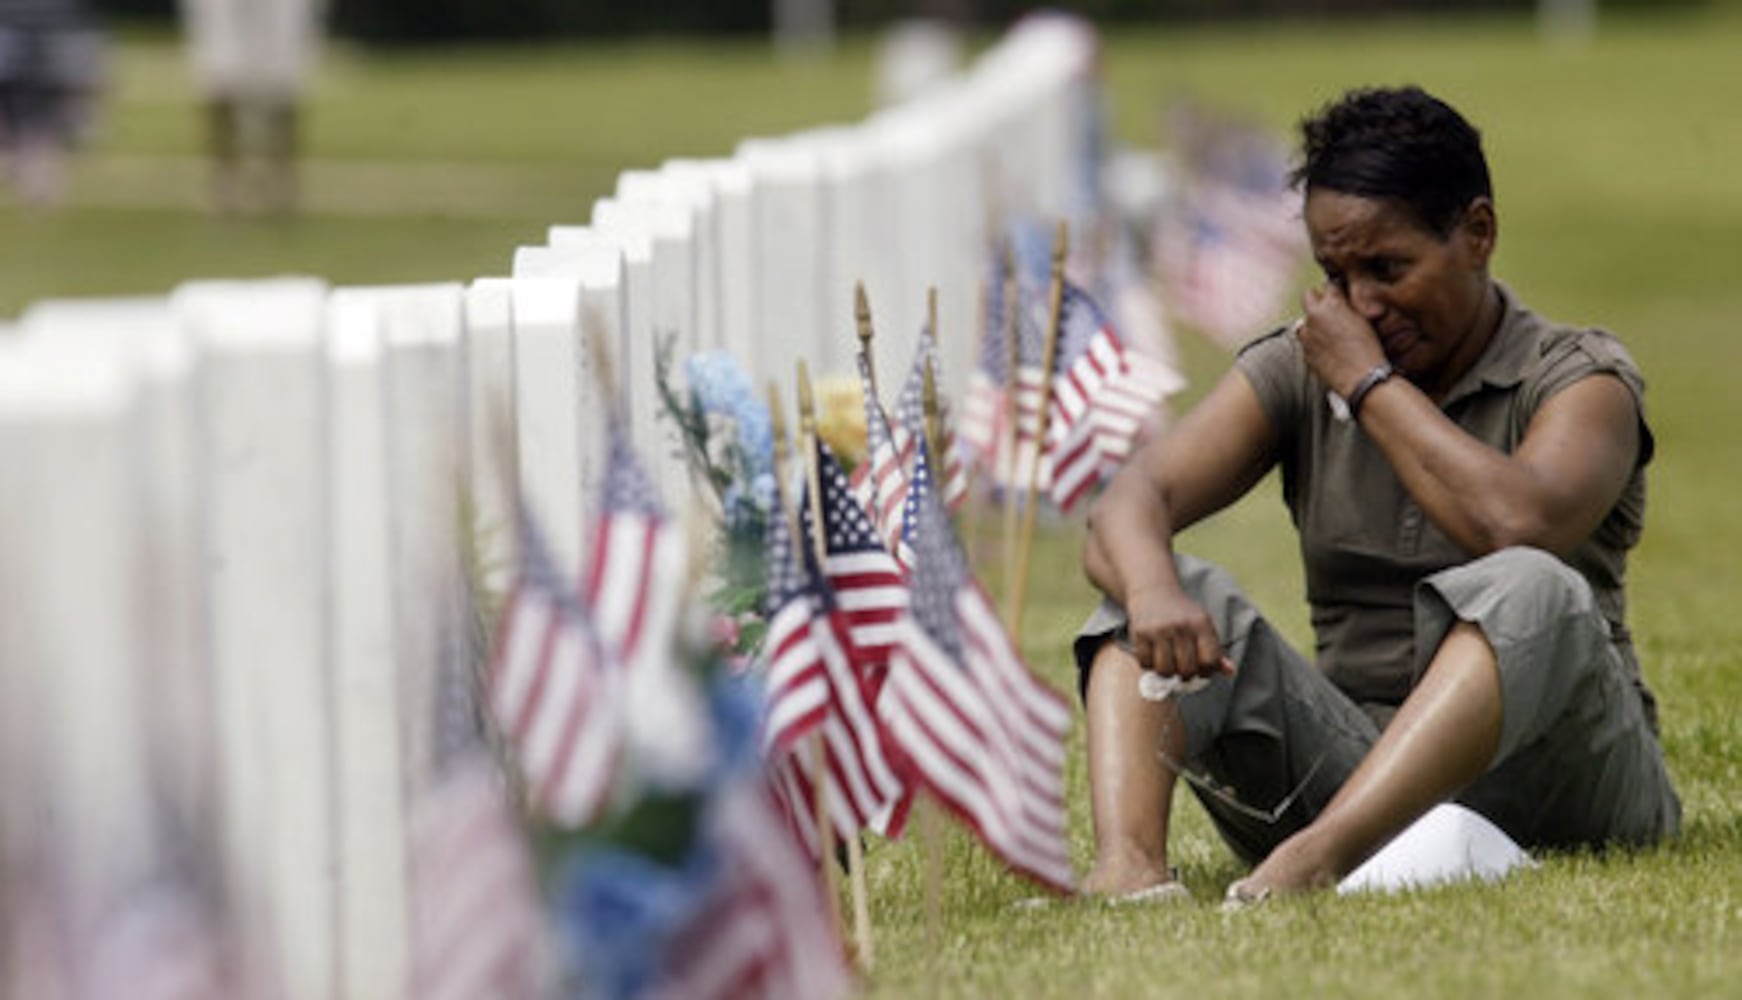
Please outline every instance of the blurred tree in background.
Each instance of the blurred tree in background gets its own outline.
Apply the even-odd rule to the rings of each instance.
[[[773,0],[664,0],[656,4],[607,3],[602,0],[332,0],[332,23],[337,34],[367,42],[412,44],[470,39],[517,39],[569,36],[748,34],[769,31]],[[1101,22],[1237,20],[1270,17],[1330,17],[1430,11],[1463,13],[1481,10],[1530,12],[1538,0],[1059,0],[1046,4],[1013,0],[836,0],[836,13],[842,27],[873,27],[906,17],[932,16],[967,24],[997,26],[1041,7],[1074,11]],[[96,0],[96,5],[112,16],[157,21],[175,17],[176,0]],[[1601,9],[1656,10],[1705,6],[1716,0],[1598,0]]]

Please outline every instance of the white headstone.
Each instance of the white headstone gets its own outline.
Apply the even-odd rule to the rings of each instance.
[[[595,396],[592,365],[581,338],[581,290],[578,278],[518,277],[512,279],[513,345],[515,368],[515,417],[522,496],[542,525],[560,566],[572,572],[580,565],[583,506],[592,492],[592,448],[583,437],[583,397]]]
[[[513,509],[520,476],[515,424],[515,384],[513,339],[512,282],[505,278],[478,278],[466,290],[466,332],[467,412],[470,419],[468,476],[479,583],[491,596],[504,596],[510,586],[515,556]]]
[[[0,350],[0,533],[0,665],[6,698],[32,743],[0,736],[9,774],[24,782],[7,790],[7,810],[21,810],[2,832],[36,863],[29,873],[69,908],[61,913],[76,935],[93,933],[106,912],[136,887],[149,861],[151,802],[141,695],[149,681],[143,633],[149,614],[149,567],[143,560],[143,521],[137,502],[142,480],[138,400],[131,379],[117,357],[46,345],[9,343]]]
[[[484,650],[474,648],[464,563],[460,499],[469,425],[465,404],[463,360],[464,287],[457,283],[396,287],[379,302],[387,358],[386,392],[392,546],[400,675],[399,697],[408,721],[408,760],[414,778],[431,772],[429,732],[437,701],[433,684],[438,665],[456,661],[468,664]]]
[[[585,231],[588,241],[603,241],[618,248],[623,258],[626,313],[621,339],[610,343],[611,360],[617,380],[617,391],[624,396],[625,408],[633,424],[639,410],[632,397],[637,386],[652,384],[653,347],[655,334],[654,319],[653,238],[650,218],[645,210],[608,198],[594,202],[591,222]],[[553,247],[561,246],[574,232],[552,229],[551,240]]]
[[[926,105],[921,125],[916,131],[914,154],[930,164],[929,188],[917,196],[935,204],[939,251],[936,276],[930,280],[939,288],[939,337],[944,391],[953,399],[964,393],[968,374],[977,354],[982,310],[982,286],[988,266],[993,218],[980,167],[982,125],[965,90],[957,88]],[[926,211],[922,206],[909,212]]]
[[[671,353],[676,363],[686,355],[681,331],[660,326],[663,321],[677,322],[685,304],[660,297],[671,290],[663,287],[655,267],[658,238],[656,211],[651,206],[603,198],[594,204],[591,229],[620,246],[623,256],[624,322],[618,342],[622,346],[611,362],[617,366],[622,404],[630,422],[633,440],[657,488],[667,495],[680,486],[684,467],[674,458],[670,442],[671,427],[660,415],[656,370],[661,342],[671,337]],[[679,251],[669,248],[675,268]],[[592,330],[591,305],[585,318]]]
[[[878,339],[874,341],[880,378],[892,370],[883,357],[894,357],[881,336],[890,330],[888,310],[897,299],[902,259],[920,240],[903,240],[884,154],[869,129],[828,129],[807,135],[816,147],[822,166],[830,248],[826,258],[828,265],[822,339],[829,344],[846,344],[851,356],[858,348],[854,288],[863,283],[872,308]],[[778,374],[789,380],[790,372]]]
[[[721,287],[720,219],[718,194],[710,170],[700,166],[700,161],[672,160],[663,164],[657,175],[672,196],[687,202],[692,208],[695,251],[696,344],[701,350],[723,347]],[[620,179],[620,196],[631,199],[639,196],[638,183],[626,179],[647,176],[644,172],[626,172]]]
[[[814,144],[794,139],[752,139],[739,144],[738,157],[750,171],[752,188],[754,268],[757,308],[754,337],[759,354],[770,354],[781,359],[775,368],[788,368],[794,356],[808,358],[812,373],[851,372],[856,343],[826,336],[831,327],[823,314],[829,270],[822,161]]]
[[[201,389],[212,639],[229,878],[243,940],[245,992],[266,992],[278,985],[289,996],[330,996],[337,988],[336,824],[329,650],[324,349],[324,284],[310,278],[247,282],[196,282],[179,287],[173,296],[178,315],[205,352]]]
[[[384,373],[385,366],[378,289],[340,288],[329,295],[327,323],[330,551],[338,802],[339,927],[342,936],[340,994],[347,997],[402,995],[407,983],[408,944],[403,757],[401,753],[391,527],[393,522]]]
[[[162,804],[179,828],[210,836],[215,830],[215,741],[206,605],[206,571],[200,527],[204,522],[197,482],[195,400],[196,352],[165,298],[48,300],[34,304],[20,320],[22,335],[123,365],[138,382],[142,446],[142,482],[138,498],[145,558],[152,568],[151,611],[144,625],[147,670],[153,681],[143,693],[150,727],[150,767],[170,800]]]
[[[776,351],[770,350],[765,365],[759,345],[755,218],[750,171],[742,160],[669,160],[666,169],[704,174],[715,194],[717,239],[714,269],[720,312],[719,344],[734,356],[759,385],[781,365]]]
[[[699,316],[700,242],[694,201],[685,189],[658,171],[626,171],[618,177],[616,201],[646,211],[652,236],[654,284],[654,328],[661,340],[672,336],[679,359],[703,348]]]

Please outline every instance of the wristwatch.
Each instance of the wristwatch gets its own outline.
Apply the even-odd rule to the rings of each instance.
[[[1357,420],[1361,406],[1369,393],[1376,387],[1394,374],[1395,368],[1388,362],[1382,362],[1364,375],[1351,392],[1348,401],[1350,420]]]
[[[1367,373],[1358,381],[1347,399],[1333,391],[1327,392],[1327,401],[1335,419],[1342,422],[1347,422],[1357,419],[1360,408],[1367,395],[1377,386],[1395,374],[1395,368],[1388,362],[1382,362]]]

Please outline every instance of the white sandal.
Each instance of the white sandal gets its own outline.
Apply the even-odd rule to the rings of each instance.
[[[1240,912],[1257,906],[1268,900],[1272,894],[1269,887],[1252,891],[1246,887],[1244,880],[1239,880],[1229,885],[1220,909],[1226,913]]]
[[[1126,894],[1106,898],[1107,905],[1116,907],[1157,903],[1190,902],[1193,898],[1188,888],[1176,878],[1171,878],[1167,881],[1159,883]]]

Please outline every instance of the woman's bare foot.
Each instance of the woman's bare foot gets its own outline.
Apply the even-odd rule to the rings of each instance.
[[[1270,896],[1332,889],[1341,878],[1337,864],[1319,844],[1320,839],[1310,827],[1284,841],[1245,878],[1234,883],[1229,889],[1229,900],[1245,903],[1255,902]]]
[[[1109,856],[1105,854],[1098,858],[1094,867],[1082,881],[1078,889],[1084,894],[1115,899],[1176,881],[1175,872],[1163,862],[1158,863],[1146,857],[1135,855]]]

